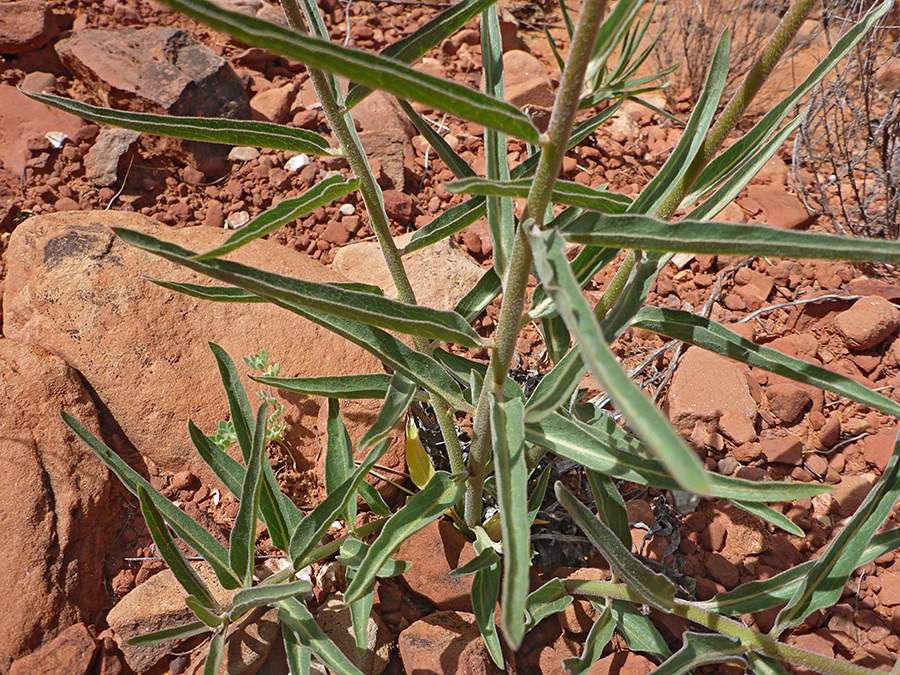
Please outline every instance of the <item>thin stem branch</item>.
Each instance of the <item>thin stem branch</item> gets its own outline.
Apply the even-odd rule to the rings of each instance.
[[[512,360],[525,303],[525,297],[532,260],[532,253],[523,227],[520,223],[514,242],[504,286],[504,293],[496,336],[495,348],[492,352],[488,371],[491,382],[486,382],[477,406],[473,427],[473,440],[470,448],[469,469],[471,476],[468,485],[465,508],[466,523],[471,527],[481,522],[482,494],[490,440],[488,393],[492,390],[498,398],[502,397],[502,388]],[[521,223],[531,220],[542,224],[562,162],[577,112],[584,77],[599,27],[606,12],[607,0],[585,0],[573,38],[568,59],[554,106],[541,156],[529,194]]]

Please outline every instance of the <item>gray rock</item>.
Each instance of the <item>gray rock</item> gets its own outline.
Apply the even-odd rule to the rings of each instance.
[[[315,615],[316,621],[325,633],[352,662],[364,673],[371,675],[380,675],[385,669],[390,659],[390,653],[392,645],[390,633],[378,614],[373,611],[370,615],[367,625],[367,650],[361,654],[357,648],[349,609],[339,599],[331,598],[318,608]]]
[[[56,50],[62,62],[105,105],[120,109],[183,116],[224,117],[234,119],[250,119],[249,102],[240,79],[227,62],[183,31],[177,29],[152,27],[109,30],[91,29],[80,31],[56,44]],[[181,142],[198,168],[206,174],[227,169],[227,146],[186,141]]]
[[[113,185],[118,181],[120,174],[126,171],[129,158],[133,153],[134,146],[141,135],[138,131],[119,128],[104,128],[98,136],[94,144],[85,156],[84,161],[86,177],[99,187],[107,187]]]

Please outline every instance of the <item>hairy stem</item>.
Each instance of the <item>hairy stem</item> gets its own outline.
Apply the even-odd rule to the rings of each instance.
[[[525,295],[532,262],[532,253],[521,223],[515,238],[504,285],[504,292],[496,336],[488,370],[490,383],[486,381],[476,410],[469,461],[470,478],[466,495],[465,512],[466,524],[472,527],[480,523],[482,510],[482,493],[490,444],[489,413],[487,394],[492,390],[499,399],[512,360],[525,303]],[[606,10],[607,0],[585,0],[573,38],[568,59],[553,109],[546,139],[521,221],[533,220],[542,224],[562,162],[576,114],[584,77],[598,30]]]
[[[714,612],[703,609],[691,603],[676,599],[673,605],[663,610],[732,638],[736,638],[747,651],[755,651],[780,660],[827,675],[873,675],[875,671],[864,667],[842,661],[780,642],[745,626],[739,622]],[[643,598],[636,592],[624,584],[602,581],[568,579],[563,582],[568,593],[591,598],[616,599],[641,604],[646,604]]]

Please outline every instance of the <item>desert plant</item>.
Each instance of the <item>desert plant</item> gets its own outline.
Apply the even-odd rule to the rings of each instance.
[[[807,207],[812,211],[829,217],[839,231],[864,236],[900,238],[900,144],[897,139],[900,128],[900,93],[895,80],[900,52],[896,37],[897,14],[893,12],[882,20],[835,70],[827,81],[818,85],[812,92],[808,113],[795,138],[792,159],[794,181]],[[828,2],[823,10],[823,33],[829,43],[839,38],[844,30],[866,12],[870,3],[855,0],[851,2]]]
[[[824,484],[755,482],[711,474],[616,360],[609,343],[630,326],[640,327],[833,392],[891,415],[900,415],[898,404],[847,378],[747,341],[710,320],[685,312],[644,306],[655,275],[675,251],[900,262],[900,244],[711,222],[800,124],[802,114],[784,123],[797,103],[852,47],[892,4],[881,2],[840,39],[813,73],[725,151],[720,147],[811,9],[812,0],[794,0],[745,80],[713,125],[728,73],[729,36],[720,36],[698,102],[666,164],[636,198],[557,179],[564,154],[607,120],[630,91],[626,86],[605,109],[576,124],[589,63],[600,53],[597,40],[625,41],[641,0],[620,0],[606,19],[606,0],[585,0],[576,25],[548,130],[541,134],[525,114],[500,99],[503,79],[498,20],[492,0],[464,0],[379,55],[329,43],[322,18],[312,0],[283,0],[291,30],[223,10],[203,0],[164,0],[167,4],[240,40],[306,63],[339,148],[314,133],[258,122],[181,118],[118,112],[39,93],[31,96],[92,120],[185,138],[346,156],[355,178],[333,177],[262,214],[214,250],[197,253],[135,231],[115,229],[122,240],[230,285],[226,287],[167,283],[167,287],[216,302],[271,302],[318,323],[374,353],[392,374],[304,379],[257,376],[259,383],[329,398],[325,501],[305,516],[279,490],[265,456],[266,403],[254,415],[230,357],[214,345],[243,462],[230,458],[192,423],[189,431],[198,451],[241,504],[228,549],[168,501],[66,412],[63,419],[138,497],[155,541],[187,591],[198,620],[182,629],[140,638],[159,641],[209,631],[213,636],[205,672],[217,673],[227,624],[253,605],[277,605],[292,672],[306,672],[310,652],[338,673],[358,672],[318,627],[300,596],[309,586],[293,579],[303,566],[341,551],[349,581],[344,597],[362,649],[377,577],[403,571],[390,557],[408,536],[449,512],[474,539],[478,556],[456,574],[474,574],[472,606],[490,654],[500,666],[504,658],[493,615],[499,597],[504,643],[516,650],[526,631],[579,596],[594,600],[600,612],[581,657],[565,663],[571,673],[586,672],[617,629],[661,660],[660,673],[680,673],[702,664],[740,661],[758,672],[783,673],[781,662],[837,674],[872,671],[779,642],[784,631],[837,601],[852,570],[900,545],[898,529],[876,535],[900,492],[900,450],[896,450],[880,480],[818,559],[701,602],[684,599],[672,581],[646,567],[632,552],[626,512],[614,479],[723,499],[795,535],[803,531],[767,503],[798,500],[829,490]],[[380,192],[354,131],[351,108],[373,87],[484,125],[488,176],[481,178],[407,107],[433,148],[459,179],[447,188],[473,197],[435,217],[401,252],[391,239]],[[294,280],[224,260],[220,257],[323,203],[359,189],[400,297],[391,300],[365,287]],[[548,486],[549,471],[536,471],[548,452],[584,467],[597,514],[558,482],[552,492],[615,572],[610,582],[555,579],[529,593],[530,529]],[[421,446],[412,436],[407,446],[419,489],[401,508],[324,547],[318,541],[338,516],[353,521],[358,493],[384,511],[364,479],[390,442],[387,437],[417,397],[429,399],[446,447],[451,471],[430,471]],[[403,267],[403,255],[449,236],[486,214],[493,244],[494,266],[452,312],[418,306]],[[481,13],[484,92],[423,74],[406,65]],[[521,326],[538,320],[554,364],[529,396],[508,376]],[[356,445],[367,454],[357,467],[337,398],[384,398],[377,420]],[[266,523],[273,545],[288,554],[289,568],[258,584],[253,583],[253,547],[257,514]],[[210,563],[224,588],[240,589],[231,607],[219,607],[180,554],[166,526]],[[683,647],[672,655],[635,604],[686,618],[705,632],[687,632]],[[608,415],[586,414],[576,388],[588,368],[630,427],[620,427]],[[624,247],[632,249],[597,305],[591,307],[581,289]],[[781,606],[773,631],[762,635],[729,617]],[[484,339],[470,324],[502,292],[499,322],[492,339]],[[539,147],[529,159],[507,171],[507,134]],[[443,343],[489,349],[488,365],[445,351]],[[491,537],[483,515],[486,502],[499,507],[500,536]],[[454,421],[472,419],[471,441],[465,461]],[[595,63],[588,96],[601,91],[605,63]],[[356,82],[344,98],[332,72]],[[562,252],[566,241],[583,246],[571,262]],[[533,270],[540,282],[529,299],[526,288]],[[510,200],[528,200],[518,220]],[[415,349],[386,331],[412,335]]]

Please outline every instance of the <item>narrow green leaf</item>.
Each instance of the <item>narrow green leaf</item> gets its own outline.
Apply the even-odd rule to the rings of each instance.
[[[354,602],[349,604],[349,609],[351,616],[351,621],[357,649],[360,655],[364,654],[368,647],[368,625],[371,617],[374,600],[374,584],[370,589]],[[347,570],[347,581],[350,583],[355,575],[355,570]]]
[[[122,482],[129,491],[137,495],[139,486],[146,490],[149,498],[175,533],[211,565],[220,583],[227,589],[240,588],[241,581],[230,568],[227,551],[210,533],[157,492],[151,485],[67,412],[61,410],[60,414],[64,422],[98,457]]]
[[[541,472],[539,476],[536,484],[528,500],[528,520],[529,526],[533,525],[536,516],[542,505],[549,482],[551,465],[547,464]]]
[[[771,657],[765,656],[755,652],[749,652],[747,655],[749,668],[751,668],[754,675],[789,675],[788,671],[777,661]]]
[[[487,569],[500,562],[501,558],[499,554],[491,547],[485,547],[474,558],[464,565],[455,569],[450,571],[449,575],[452,577],[460,577],[474,574],[479,571]]]
[[[224,627],[215,633],[210,641],[207,655],[204,666],[203,675],[218,675],[219,671],[224,655],[225,648],[226,628]]]
[[[582,346],[582,355],[594,375],[635,430],[683,489],[702,495],[709,494],[710,482],[701,462],[660,411],[634,383],[616,358],[606,341],[589,305],[584,297],[563,253],[563,240],[552,232],[546,241],[538,230],[530,230],[528,234],[539,276],[577,342]]]
[[[172,291],[206,300],[217,302],[250,303],[263,303],[267,300],[242,289],[231,287],[215,287],[186,283],[165,281],[147,277],[143,278],[157,285]]]
[[[203,602],[193,595],[189,595],[183,599],[186,605],[194,614],[202,622],[211,628],[216,628],[222,625],[227,619],[227,617],[216,613],[205,607]]]
[[[400,106],[410,119],[415,127],[451,171],[455,177],[460,178],[476,175],[474,171],[459,154],[455,152],[438,132],[425,120],[405,101],[399,100]]]
[[[470,359],[441,349],[433,351],[433,356],[455,376],[461,381],[470,382],[472,370],[476,372],[479,378],[484,379],[487,371],[487,364]],[[524,394],[520,386],[508,376],[504,382],[503,395],[505,399],[518,398],[524,398]]]
[[[375,579],[377,572],[407,538],[438,518],[461,499],[465,491],[464,481],[444,472],[436,472],[426,486],[414,496],[388,520],[379,536],[371,546],[353,581],[349,584],[344,599],[346,603],[352,603],[369,590]]]
[[[355,570],[360,566],[368,552],[370,547],[368,544],[357,539],[349,538],[342,545],[337,560],[347,567]],[[393,560],[388,559],[375,575],[379,578],[391,578],[405,573],[410,569],[411,563],[404,561]]]
[[[616,625],[632,651],[642,652],[651,654],[661,659],[665,659],[671,655],[671,651],[668,647],[665,640],[650,620],[630,603],[614,599],[609,606]]]
[[[496,606],[500,591],[501,569],[499,556],[491,545],[484,542],[480,538],[475,541],[475,548],[477,552],[476,560],[492,553],[494,562],[477,570],[473,579],[471,595],[473,609],[480,634],[495,665],[500,669],[504,668],[503,653],[494,619]]]
[[[612,530],[626,548],[630,548],[632,544],[629,521],[624,501],[612,480],[604,474],[587,469],[587,477],[598,512],[598,518]]]
[[[311,212],[318,207],[326,205],[356,189],[358,185],[358,179],[347,180],[341,175],[334,175],[324,180],[305,192],[302,196],[284,200],[257,216],[227,239],[223,244],[211,250],[196,256],[196,260],[205,260],[223,256],[258,238],[263,236],[294,220]]]
[[[384,90],[402,99],[418,101],[436,109],[500,130],[533,143],[538,143],[539,134],[528,117],[513,105],[478,92],[464,85],[425,74],[391,59],[299,34],[289,29],[241,14],[223,10],[204,0],[165,0],[165,4],[211,27],[248,44],[255,45],[296,60],[310,67],[329,71],[345,77],[354,82],[364,82],[375,88]]]
[[[571,603],[573,599],[566,590],[564,582],[558,578],[554,578],[545,583],[526,597],[525,609],[528,619],[527,627],[529,630],[546,618],[564,611]]]
[[[252,608],[271,605],[283,600],[311,592],[312,584],[306,580],[298,580],[271,585],[261,585],[239,591],[235,595],[232,600],[232,607],[227,618],[233,621]]]
[[[416,231],[401,253],[405,255],[421,249],[446,238],[464,229],[486,214],[485,198],[479,197],[467,201],[449,208],[438,215],[422,228]]]
[[[590,469],[618,478],[663,489],[680,489],[676,481],[659,462],[646,457],[647,451],[638,440],[619,427],[607,416],[603,416],[597,424],[589,425],[554,414],[539,422],[526,424],[526,441],[537,445]],[[707,473],[711,486],[711,495],[723,499],[733,499],[745,502],[765,502],[792,501],[831,491],[831,487],[812,483],[794,482],[757,482]]]
[[[364,675],[355,666],[326,635],[318,625],[312,615],[303,603],[295,598],[279,601],[279,617],[283,623],[295,636],[298,643],[310,651],[325,665],[333,672],[339,675]]]
[[[612,571],[633,590],[638,593],[645,603],[666,612],[675,604],[675,585],[665,577],[652,571],[637,560],[630,551],[608,527],[597,519],[561,482],[556,482],[555,491],[558,500],[608,562]]]
[[[256,528],[262,482],[263,466],[265,461],[266,427],[268,416],[268,404],[262,403],[258,410],[255,429],[252,438],[251,452],[248,459],[240,497],[240,506],[232,528],[230,539],[230,560],[232,569],[241,577],[245,586],[251,586],[255,559]]]
[[[728,73],[728,58],[730,50],[730,37],[726,30],[720,37],[699,98],[678,143],[661,169],[642,191],[629,210],[634,213],[652,213],[661,204],[676,186],[700,148],[718,106]]]
[[[741,645],[740,641],[722,635],[712,634],[701,634],[688,631],[684,633],[682,648],[663,663],[654,671],[654,675],[680,675],[702,665],[718,663],[735,663],[741,665],[746,663],[744,655],[747,649]]]
[[[631,325],[652,331],[702,348],[785,377],[838,394],[893,416],[900,416],[900,404],[848,378],[770,348],[756,344],[740,336],[718,323],[688,312],[651,307],[647,306],[640,310]]]
[[[525,412],[527,423],[533,423],[540,422],[559,409],[571,396],[587,369],[581,356],[581,351],[576,344],[556,364],[542,379],[538,384],[527,403]]]
[[[624,214],[612,215],[591,213],[579,217],[562,231],[562,235],[567,241],[589,245],[634,248],[647,251],[670,252],[682,251],[700,254],[767,256],[840,260],[851,262],[900,262],[900,242],[846,237],[827,234],[778,229],[766,226],[714,222],[685,219],[672,223],[641,214]]]
[[[624,213],[633,201],[625,195],[596,189],[573,182],[559,180],[553,185],[552,202],[605,213]],[[527,178],[515,180],[495,180],[473,177],[460,179],[444,185],[450,193],[524,198],[528,196],[532,181]]]
[[[501,595],[503,630],[508,645],[514,650],[518,649],[525,632],[525,604],[528,593],[531,562],[530,525],[528,521],[527,488],[528,469],[526,465],[524,441],[524,407],[522,399],[516,398],[506,401],[500,401],[489,391],[491,433],[495,475],[503,545],[503,573]]]
[[[619,252],[619,248],[612,248],[589,246],[585,246],[570,263],[573,272],[582,288],[603,268],[615,259]],[[533,296],[533,304],[529,312],[532,318],[537,319],[556,315],[557,311],[551,300],[547,296],[542,285],[538,285]],[[568,213],[573,220],[581,211],[571,209],[564,212],[547,227],[555,227],[557,223],[568,222],[569,218],[564,221],[562,217]],[[604,332],[606,332],[605,321],[604,323]]]
[[[152,538],[165,562],[177,580],[189,595],[195,597],[202,607],[217,612],[222,610],[212,594],[182,553],[169,532],[163,517],[151,498],[148,490],[142,485],[137,485],[137,492],[142,513]]]
[[[137,646],[158,644],[164,642],[179,641],[202,634],[210,632],[210,627],[201,621],[196,621],[185,625],[135,636],[126,640],[127,644]]]
[[[330,493],[336,490],[347,480],[351,477],[355,468],[353,446],[350,438],[341,416],[339,400],[329,397],[326,427],[327,434],[325,464],[325,482],[326,492]],[[356,517],[356,500],[352,499],[347,504],[346,511],[342,514],[347,524],[354,524]]]
[[[310,675],[310,668],[311,664],[310,651],[301,645],[295,632],[288,628],[287,624],[282,623],[281,627],[282,637],[284,643],[287,663],[290,675]]]
[[[390,444],[390,439],[387,439],[372,449],[350,478],[333,491],[331,491],[321,503],[301,521],[294,531],[290,540],[289,551],[295,569],[299,569],[307,563],[306,558],[316,547],[319,541],[341,512],[345,510],[349,500],[355,499],[359,484],[363,481],[379,458],[384,454]]]
[[[501,282],[495,271],[491,268],[485,272],[476,284],[457,304],[454,310],[471,323],[499,294],[501,290]]]
[[[837,602],[850,575],[856,568],[863,553],[873,535],[881,526],[890,513],[900,494],[900,442],[895,441],[894,451],[879,481],[867,495],[852,517],[832,540],[807,574],[785,608],[779,613],[772,631],[773,636],[779,635],[788,627],[798,625],[811,613],[823,607],[829,607]]]
[[[461,0],[426,23],[411,34],[387,46],[380,52],[381,56],[409,64],[413,63],[435,46],[464,26],[467,22],[493,4],[497,0]],[[372,91],[363,85],[354,84],[348,93],[346,103],[348,109],[353,107]]]
[[[801,537],[805,536],[805,532],[783,514],[763,504],[730,500],[731,504],[757,517],[766,522],[770,523],[791,534]]]
[[[189,434],[194,445],[201,457],[225,486],[235,497],[239,497],[244,478],[245,470],[243,466],[223,451],[204,434],[190,419],[188,423]]]
[[[390,516],[392,512],[390,507],[377,489],[367,482],[363,481],[359,486],[359,494],[369,507],[374,514],[381,516]]]
[[[570,349],[571,343],[571,337],[567,329],[563,320],[557,316],[553,316],[540,319],[541,331],[549,357],[554,364],[558,363]]]
[[[563,667],[573,675],[583,675],[588,672],[593,664],[600,659],[605,648],[611,639],[616,627],[616,623],[608,606],[603,608],[587,635],[580,657],[571,657],[563,660]],[[594,605],[597,609],[596,602]]]
[[[145,234],[121,228],[113,228],[114,232],[127,243],[181,265],[251,292],[272,302],[280,301],[311,311],[325,312],[334,316],[388,329],[473,347],[483,346],[483,340],[467,322],[454,312],[437,310],[421,306],[411,305],[366,293],[315,282],[305,281],[268,272],[225,260],[196,260],[196,253]]]
[[[367,430],[360,439],[358,445],[359,449],[363,450],[387,436],[406,414],[416,394],[416,384],[399,373],[394,373],[391,378],[384,404],[372,426]]]
[[[319,377],[306,377],[288,378],[257,376],[250,376],[254,381],[288,391],[313,396],[320,396],[345,400],[350,399],[383,399],[386,394],[391,375],[380,374],[373,374]]]
[[[815,561],[807,561],[766,580],[748,582],[730,591],[718,594],[708,601],[697,603],[699,607],[731,616],[766,610],[785,603],[794,595],[803,580],[809,573]],[[858,561],[858,566],[864,566],[882,555],[893,551],[900,547],[900,527],[887,532],[874,536]]]
[[[69,113],[90,121],[165,136],[230,145],[262,147],[318,155],[332,155],[333,151],[327,139],[310,131],[267,122],[221,118],[186,117],[123,111],[90,105],[55,95],[19,90],[22,94]]]
[[[254,419],[248,398],[238,375],[234,362],[226,352],[217,344],[210,342],[209,346],[216,360],[229,405],[230,416],[232,421],[241,451],[243,460],[246,465],[249,461],[252,447],[252,434]]]

